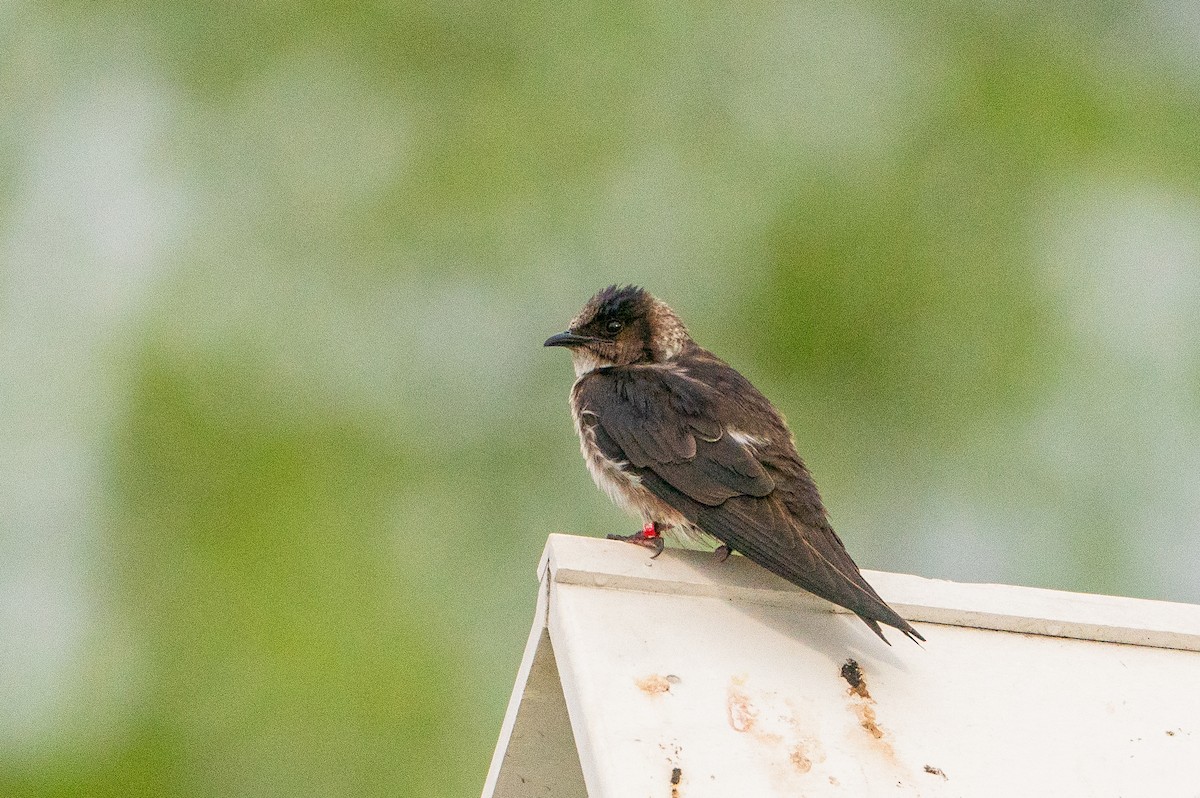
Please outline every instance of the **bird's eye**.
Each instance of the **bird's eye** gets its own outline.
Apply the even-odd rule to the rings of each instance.
[[[624,325],[622,321],[615,319],[608,321],[605,327],[606,332],[610,334],[615,334],[620,332]]]

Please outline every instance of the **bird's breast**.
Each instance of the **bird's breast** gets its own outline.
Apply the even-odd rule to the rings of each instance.
[[[596,414],[581,405],[577,398],[572,395],[572,412],[583,458],[596,485],[609,496],[612,501],[627,512],[647,522],[653,521],[683,529],[691,527],[691,523],[677,510],[664,502],[643,485],[640,477],[632,472],[630,464],[626,461],[612,459],[603,452],[596,442],[595,425],[599,422]]]
[[[628,462],[609,459],[597,445],[594,422],[587,417],[595,414],[585,409],[573,408],[574,412],[576,431],[579,436],[581,452],[595,484],[608,495],[616,503],[631,512],[638,512],[641,504],[639,494],[649,493],[641,484],[640,478],[627,470],[629,466]]]

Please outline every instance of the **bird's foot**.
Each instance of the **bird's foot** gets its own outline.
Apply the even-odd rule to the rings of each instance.
[[[639,532],[626,536],[611,534],[607,535],[607,539],[628,542],[644,546],[653,550],[652,559],[660,555],[664,549],[665,543],[660,527],[656,522],[646,523]]]
[[[714,557],[717,563],[723,563],[728,559],[732,552],[731,548],[727,545],[723,544],[714,550]]]

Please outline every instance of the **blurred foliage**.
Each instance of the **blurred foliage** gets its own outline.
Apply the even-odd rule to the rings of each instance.
[[[1199,602],[1200,444],[1200,53],[1191,2],[814,2],[741,4],[171,3],[135,2],[10,3],[0,7],[0,326],[0,795],[459,795],[480,789],[519,659],[534,600],[534,567],[547,532],[603,533],[631,526],[589,483],[566,410],[570,371],[563,354],[540,349],[595,289],[612,282],[640,282],[679,310],[698,339],[749,374],[788,415],[843,537],[864,567]]]

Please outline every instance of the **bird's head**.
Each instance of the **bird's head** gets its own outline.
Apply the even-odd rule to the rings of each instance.
[[[597,368],[645,363],[664,363],[678,355],[691,340],[683,324],[669,307],[638,286],[614,286],[603,289],[591,298],[571,322],[567,331],[554,335],[545,341],[545,346],[562,346],[570,349],[577,375],[582,375]]]

